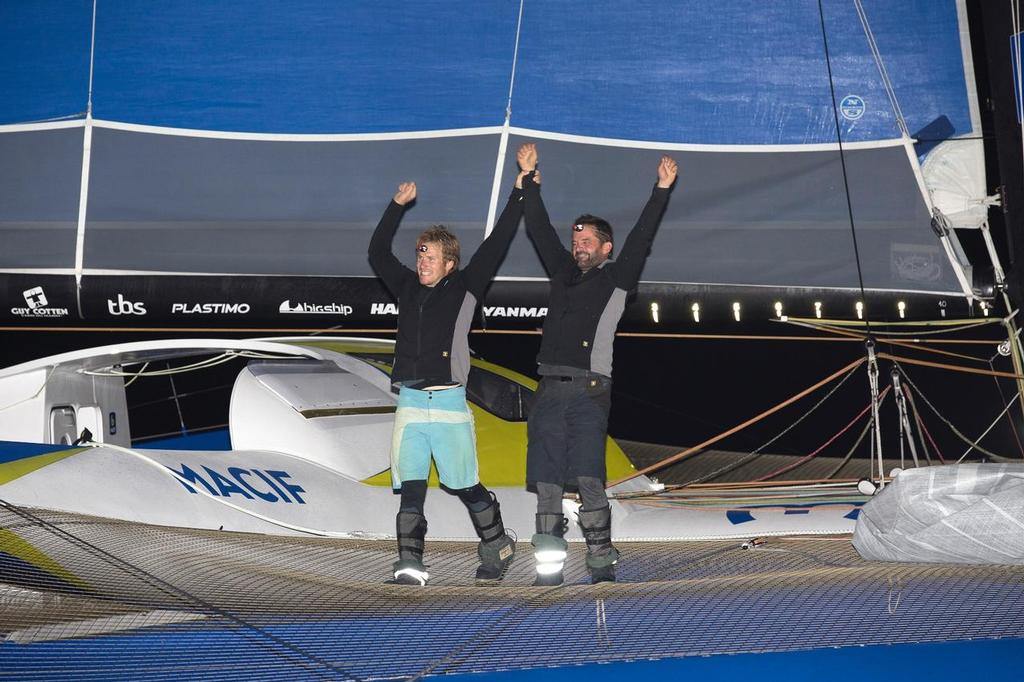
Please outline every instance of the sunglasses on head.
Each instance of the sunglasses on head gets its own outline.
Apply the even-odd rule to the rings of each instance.
[[[596,226],[590,225],[593,229],[595,233],[599,236],[602,241],[610,241],[610,235],[600,229]],[[572,226],[573,232],[582,232],[587,225],[582,223],[577,223]]]

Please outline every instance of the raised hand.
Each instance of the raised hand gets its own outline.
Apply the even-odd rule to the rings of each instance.
[[[400,184],[396,193],[393,198],[394,202],[404,206],[416,198],[416,183],[411,181],[409,182],[404,182]]]
[[[536,169],[538,158],[535,143],[525,143],[519,147],[517,154],[517,160],[520,170],[524,172],[530,172]]]
[[[676,179],[678,171],[678,166],[676,161],[667,155],[663,155],[658,166],[658,181],[657,186],[660,188],[669,188]]]

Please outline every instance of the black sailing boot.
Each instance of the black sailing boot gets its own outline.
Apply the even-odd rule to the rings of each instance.
[[[478,511],[469,510],[470,516],[480,541],[478,548],[478,555],[481,563],[476,572],[476,580],[500,580],[511,563],[515,552],[515,542],[505,531],[500,512],[500,505],[491,491],[491,503],[483,509]]]
[[[422,514],[415,512],[399,511],[396,518],[399,559],[393,566],[395,583],[424,586],[430,578],[425,566],[422,561],[427,523],[425,518]]]
[[[567,553],[567,542],[563,539],[567,527],[568,521],[563,514],[555,514],[545,513],[536,515],[536,524],[537,532],[532,538],[536,563],[537,576],[533,586],[558,586],[564,582],[563,568]]]
[[[593,584],[604,582],[614,582],[616,578],[615,566],[619,557],[619,553],[611,543],[611,514],[610,505],[594,510],[586,510],[580,509],[578,514],[579,522],[587,544],[588,551],[586,562],[591,574]]]

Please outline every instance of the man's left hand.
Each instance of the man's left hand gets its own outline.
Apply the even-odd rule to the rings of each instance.
[[[670,188],[676,179],[678,171],[678,166],[676,161],[667,155],[663,155],[658,166],[658,181],[657,186],[660,188]]]

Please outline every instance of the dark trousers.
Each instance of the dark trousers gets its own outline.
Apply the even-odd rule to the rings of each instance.
[[[611,378],[592,374],[584,377],[575,377],[570,381],[563,381],[556,377],[543,377],[530,409],[528,424],[527,484],[548,483],[561,486],[574,485],[579,477],[597,478],[603,483],[606,479],[606,449],[607,427],[611,396]]]

